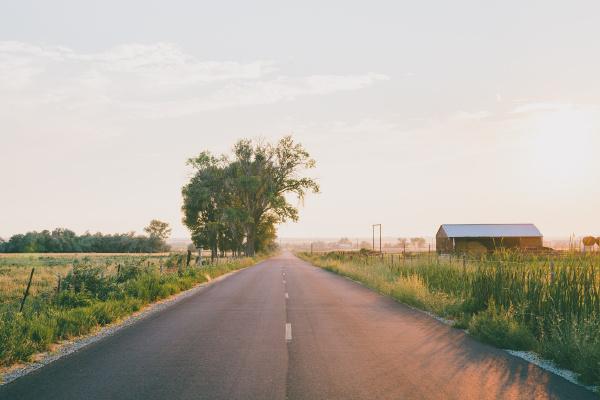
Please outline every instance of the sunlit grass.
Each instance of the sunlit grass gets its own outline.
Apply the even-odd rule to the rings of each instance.
[[[558,255],[542,255],[502,252],[477,258],[461,257],[442,257],[426,254],[410,258],[397,255],[393,260],[391,255],[375,256],[334,252],[326,254],[300,254],[303,258],[316,265],[349,277],[402,302],[453,320],[456,326],[469,329],[472,334],[482,340],[500,347],[521,350],[534,350],[568,368],[580,373],[582,380],[588,383],[600,384],[600,291],[600,257],[596,254],[569,253]]]
[[[222,260],[217,264],[199,267],[192,262],[190,267],[185,266],[185,258],[183,254],[154,255],[106,255],[85,256],[29,257],[18,256],[0,258],[0,349],[0,366],[7,366],[17,362],[29,360],[33,354],[48,350],[53,343],[88,333],[97,327],[114,322],[138,310],[145,305],[170,296],[231,271],[251,265],[256,262],[255,258]],[[19,304],[28,281],[31,268],[35,268],[34,278],[23,312],[19,312]],[[57,282],[61,274],[61,292],[57,293]]]
[[[63,278],[72,270],[73,266],[83,264],[103,267],[107,275],[115,274],[119,265],[128,265],[132,263],[149,262],[153,265],[157,265],[162,259],[166,260],[168,253],[141,254],[103,253],[75,253],[4,254],[0,253],[0,305],[12,302],[22,298],[32,269],[35,268],[30,291],[30,296],[35,296],[41,293],[47,293],[56,290],[59,275]]]

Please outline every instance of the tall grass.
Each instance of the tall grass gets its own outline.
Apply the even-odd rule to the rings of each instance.
[[[581,380],[587,383],[600,384],[600,256],[573,253],[554,257],[508,252],[499,252],[477,259],[441,257],[426,255],[409,258],[396,255],[395,261],[388,255],[383,257],[354,254],[334,253],[301,256],[314,264],[350,277],[406,303],[455,320],[457,326],[467,328],[475,337],[500,347],[536,351],[565,367],[580,373]]]
[[[118,266],[135,265],[157,266],[162,262],[166,263],[172,256],[166,253],[142,254],[108,254],[86,253],[71,254],[67,253],[45,254],[28,254],[0,254],[0,310],[5,305],[21,298],[29,277],[31,268],[35,268],[30,294],[34,296],[56,290],[59,275],[63,278],[75,267],[79,265],[95,266],[101,268],[106,276],[117,274]]]
[[[257,260],[250,258],[239,259],[208,266],[184,268],[180,263],[180,254],[164,259],[164,269],[158,263],[146,258],[120,259],[118,266],[113,265],[111,259],[81,260],[73,265],[57,265],[65,274],[62,280],[60,294],[55,291],[56,267],[51,267],[49,291],[39,288],[28,299],[23,312],[18,312],[18,305],[25,283],[19,270],[29,271],[22,265],[7,267],[11,277],[17,276],[8,287],[20,287],[19,296],[3,295],[4,302],[0,304],[0,366],[8,366],[14,363],[30,360],[33,354],[49,350],[54,343],[89,333],[97,327],[114,322],[138,310],[145,305],[170,296],[225,273],[251,265]],[[49,272],[42,270],[42,275]]]

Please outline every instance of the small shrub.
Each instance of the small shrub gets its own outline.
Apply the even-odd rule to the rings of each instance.
[[[44,315],[41,316],[36,314],[23,316],[25,315],[19,313],[4,314],[0,322],[0,363],[5,365],[14,362],[23,360],[28,361],[33,354],[41,351],[45,351],[55,339],[55,323]]]
[[[139,277],[144,273],[143,269],[139,266],[135,265],[126,265],[121,268],[116,280],[119,283],[126,282],[135,279]]]
[[[107,301],[105,302],[101,302],[94,304],[91,308],[91,312],[94,319],[101,325],[105,325],[111,323],[119,317],[118,307],[116,305],[114,301]]]
[[[501,348],[516,350],[534,350],[537,346],[537,341],[531,332],[514,318],[514,313],[510,307],[508,310],[501,308],[497,308],[494,302],[490,300],[488,309],[473,316],[469,324],[469,332],[474,336],[480,340]]]
[[[38,351],[46,350],[55,339],[56,321],[46,315],[35,318],[29,319],[27,323],[27,334],[31,340],[31,341],[35,343]]]
[[[597,333],[600,332],[600,319],[593,317],[585,321],[578,322],[574,319],[570,322],[562,321],[557,317],[554,322],[549,334],[542,341],[542,354],[547,357],[570,369],[581,372],[580,379],[586,383],[596,383],[600,382],[600,338]]]
[[[115,282],[108,277],[103,277],[103,269],[99,267],[84,265],[74,265],[73,270],[65,277],[61,286],[77,293],[86,292],[90,293],[93,296],[102,300],[105,300],[114,289]]]
[[[56,319],[57,330],[56,337],[62,339],[67,339],[76,336],[88,333],[93,327],[97,325],[97,321],[92,314],[90,307],[83,307],[70,310],[58,312]]]
[[[76,292],[72,290],[62,291],[56,298],[56,303],[59,307],[63,308],[67,308],[84,307],[91,305],[93,300],[89,294],[85,292]]]

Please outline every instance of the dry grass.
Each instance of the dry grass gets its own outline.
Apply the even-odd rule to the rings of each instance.
[[[84,263],[90,265],[103,267],[107,275],[115,274],[119,264],[125,265],[144,261],[156,266],[169,253],[137,254],[109,253],[40,253],[4,254],[0,253],[0,305],[11,303],[21,299],[25,290],[32,268],[35,268],[29,295],[33,297],[38,295],[56,290],[59,274],[63,279],[74,265]]]

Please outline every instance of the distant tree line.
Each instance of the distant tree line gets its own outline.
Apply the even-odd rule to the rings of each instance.
[[[234,144],[232,156],[225,155],[215,156],[206,151],[189,160],[188,164],[194,168],[194,174],[187,185],[182,188],[184,223],[190,230],[193,242],[197,249],[210,249],[213,257],[228,251],[237,254],[244,253],[251,256],[257,252],[271,249],[275,246],[276,234],[276,224],[289,220],[296,221],[298,217],[298,210],[288,202],[287,196],[293,194],[302,202],[307,192],[319,192],[318,184],[314,180],[300,175],[303,170],[313,168],[316,164],[301,144],[295,142],[289,135],[274,144],[244,139]]]
[[[106,234],[98,233],[92,234],[88,232],[79,236],[69,229],[59,228],[52,230],[36,231],[13,235],[8,241],[0,240],[0,252],[5,253],[59,253],[82,252],[117,253],[141,252],[146,253],[168,251],[169,247],[165,241],[170,231],[168,224],[154,220],[145,230],[149,236],[137,235],[133,232],[120,234]]]

